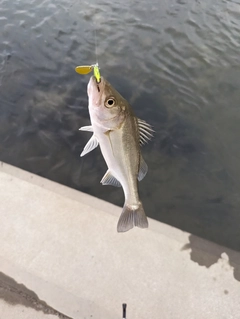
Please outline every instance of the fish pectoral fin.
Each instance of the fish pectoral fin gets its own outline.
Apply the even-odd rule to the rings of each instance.
[[[94,133],[88,142],[85,146],[81,154],[80,155],[81,157],[85,155],[90,152],[98,146],[98,141],[96,137],[95,138]]]
[[[151,125],[146,122],[145,121],[138,118],[137,119],[139,131],[139,139],[140,145],[143,145],[148,142],[152,138],[154,130],[152,129]]]
[[[142,156],[141,155],[140,162],[138,177],[139,182],[140,181],[144,178],[148,171],[148,167]]]
[[[105,174],[100,182],[101,183],[103,184],[101,185],[111,185],[117,187],[121,187],[121,183],[114,177],[110,171],[109,169]]]
[[[94,132],[93,131],[93,127],[91,126],[84,126],[80,128],[79,129],[79,130],[84,131]]]

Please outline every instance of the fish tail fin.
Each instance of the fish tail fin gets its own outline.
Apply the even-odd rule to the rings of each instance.
[[[147,228],[148,226],[148,221],[144,211],[142,203],[140,202],[138,206],[136,208],[136,205],[132,206],[124,204],[123,210],[118,222],[117,229],[118,232],[125,232],[129,230],[135,226],[142,228]]]

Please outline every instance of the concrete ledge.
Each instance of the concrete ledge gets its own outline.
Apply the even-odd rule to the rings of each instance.
[[[238,318],[240,311],[240,286],[237,275],[240,271],[240,254],[150,219],[150,228],[146,230],[135,229],[123,234],[117,234],[116,227],[118,217],[121,212],[120,208],[105,202],[3,163],[0,167],[0,197],[1,201],[0,214],[0,318],[23,318],[102,318],[106,319],[121,318],[121,303],[128,303],[127,314],[128,319],[150,318],[209,319]],[[23,298],[18,298],[18,293]]]

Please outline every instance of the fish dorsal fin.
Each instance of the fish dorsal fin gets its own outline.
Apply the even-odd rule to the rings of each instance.
[[[92,126],[84,126],[80,128],[79,129],[79,130],[84,131],[94,132],[93,131],[93,130]]]
[[[141,155],[140,162],[138,177],[139,182],[140,181],[144,178],[148,171],[148,167],[142,156]]]
[[[98,146],[98,141],[94,134],[93,134],[89,141],[88,142],[85,146],[80,156],[82,157],[83,156],[90,152]]]
[[[139,132],[140,145],[144,145],[146,143],[152,138],[154,130],[152,128],[148,123],[143,120],[139,119],[137,119],[138,124]]]
[[[107,170],[107,171],[100,182],[101,183],[103,184],[101,185],[111,185],[117,187],[121,187],[121,185],[119,181],[114,177],[110,171],[111,170]]]

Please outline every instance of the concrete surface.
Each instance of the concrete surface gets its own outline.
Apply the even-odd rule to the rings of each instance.
[[[132,319],[140,318],[163,319],[171,318],[178,319],[224,319],[238,318],[240,311],[240,284],[237,279],[240,269],[240,254],[150,219],[150,226],[148,230],[134,229],[126,233],[117,234],[116,225],[121,209],[113,205],[3,163],[0,168],[0,319],[55,318],[99,318],[110,319],[121,318],[122,303],[127,303],[127,318]]]

